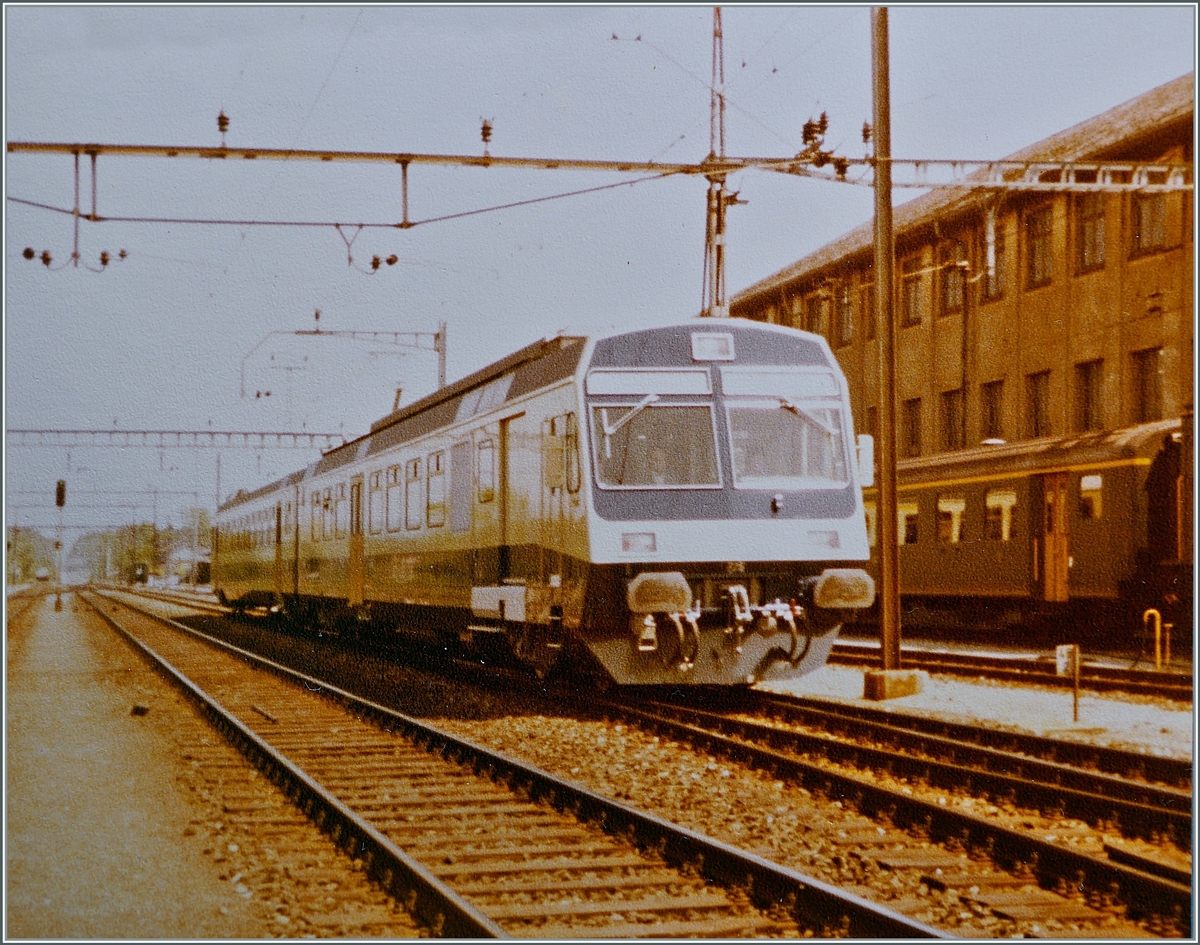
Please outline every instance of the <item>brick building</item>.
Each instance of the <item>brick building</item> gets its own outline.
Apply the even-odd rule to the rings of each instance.
[[[928,456],[996,440],[1011,441],[1111,429],[1181,415],[1193,402],[1194,284],[1193,205],[1191,193],[1062,193],[970,190],[945,188],[895,207],[897,444],[900,457]],[[874,329],[873,229],[870,222],[734,296],[730,314],[803,328],[825,335],[846,373],[859,431],[876,433],[879,351]],[[1194,75],[1188,74],[1010,156],[1011,161],[1088,161],[1193,162]]]

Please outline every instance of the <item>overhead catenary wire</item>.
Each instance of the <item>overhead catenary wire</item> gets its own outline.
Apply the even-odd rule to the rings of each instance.
[[[82,218],[92,222],[101,223],[105,222],[184,225],[291,227],[383,229],[406,229],[421,225],[448,221],[603,191],[676,176],[675,170],[633,179],[492,206],[399,223],[392,222],[274,220],[96,215]],[[71,216],[75,215],[72,209],[11,196],[6,197],[9,202]]]

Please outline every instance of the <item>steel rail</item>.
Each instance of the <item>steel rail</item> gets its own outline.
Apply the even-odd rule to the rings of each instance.
[[[877,722],[843,720],[843,729],[885,747],[840,741],[834,732],[820,736],[732,718],[729,714],[692,707],[651,701],[645,703],[654,713],[684,715],[698,726],[798,754],[817,753],[844,764],[887,770],[890,774],[918,779],[942,788],[955,788],[969,782],[973,791],[985,791],[996,797],[1007,797],[1014,803],[1041,810],[1051,810],[1095,824],[1117,820],[1123,828],[1147,839],[1166,831],[1181,846],[1190,846],[1193,799],[1190,790],[1163,788],[998,750],[958,742],[951,738],[926,734]]]
[[[793,911],[801,924],[821,928],[844,928],[850,937],[952,938],[949,934],[819,880],[563,780],[533,766],[491,750],[313,677],[160,615],[141,611],[125,601],[116,602],[289,680],[320,688],[323,695],[434,753],[467,764],[562,812],[569,812],[583,820],[601,823],[606,833],[630,836],[639,846],[655,850],[667,862],[683,868],[695,868],[709,881],[728,887],[750,887],[752,900],[764,909],[786,902],[795,902]],[[341,806],[336,813],[339,818],[353,814]],[[268,745],[268,758],[279,757]],[[238,722],[236,732],[250,731]],[[288,772],[295,767],[283,760]]]
[[[841,719],[880,722],[949,739],[959,744],[970,743],[1085,769],[1100,771],[1124,779],[1134,778],[1191,792],[1193,777],[1193,762],[1025,733],[1001,730],[856,705],[846,705],[811,696],[790,696],[759,691],[740,693],[740,702],[748,712],[781,712],[798,719],[818,714],[823,720],[835,716]]]
[[[252,731],[105,610],[94,603],[86,592],[78,596],[196,704],[204,716],[260,770],[292,797],[303,810],[340,843],[352,838],[357,849],[368,856],[372,874],[401,901],[406,901],[421,920],[453,937],[508,938],[501,928],[394,844],[390,840]],[[165,619],[154,614],[145,614],[160,621]]]
[[[1072,677],[1062,676],[1033,660],[937,653],[906,649],[901,656],[905,667],[952,675],[985,676],[996,679],[1032,682],[1057,688],[1073,687]],[[1182,674],[1151,671],[1127,671],[1116,668],[1090,666],[1085,663],[1081,667],[1080,686],[1097,691],[1119,692],[1160,696],[1190,702],[1194,694],[1191,678]],[[841,665],[878,665],[878,647],[870,644],[850,645],[835,644],[828,661]]]
[[[1192,915],[1192,889],[1187,885],[1037,839],[986,818],[946,808],[878,785],[866,779],[842,774],[787,753],[771,749],[611,700],[590,700],[592,708],[762,770],[771,771],[775,777],[791,779],[815,791],[851,799],[864,813],[888,814],[896,821],[924,827],[933,838],[956,839],[968,847],[984,850],[999,863],[1029,863],[1043,886],[1061,879],[1080,887],[1103,891],[1115,890],[1132,915],[1151,914],[1169,917]]]

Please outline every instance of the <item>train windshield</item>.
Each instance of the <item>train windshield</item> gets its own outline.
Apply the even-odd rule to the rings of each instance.
[[[657,394],[650,394],[635,403],[592,406],[593,451],[598,483],[603,488],[687,488],[720,487],[712,409],[709,405],[662,405]]]
[[[735,488],[785,490],[844,487],[849,481],[849,466],[836,381],[828,372],[799,373],[725,368],[722,372],[729,423]]]

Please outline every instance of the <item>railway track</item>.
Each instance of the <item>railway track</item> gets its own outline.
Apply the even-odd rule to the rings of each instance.
[[[1024,658],[988,656],[904,648],[900,655],[905,668],[926,670],[931,673],[977,677],[1033,683],[1060,688],[1071,688],[1074,684],[1073,677],[1057,675],[1055,661],[1033,657]],[[1085,655],[1080,666],[1080,687],[1101,692],[1122,692],[1161,697],[1191,702],[1194,690],[1191,677],[1180,673],[1149,670],[1125,669],[1091,663]],[[834,645],[829,661],[840,665],[863,666],[880,666],[879,645],[874,643],[840,641]]]
[[[863,936],[948,937],[939,931],[861,897],[685,829],[319,681],[111,599],[88,597],[88,602],[189,693],[229,738],[343,845],[359,848],[373,876],[440,935],[562,938],[832,934]]]
[[[957,747],[959,763],[939,761],[934,757],[944,745],[921,733],[859,728],[853,744],[827,734],[816,735],[744,718],[738,712],[716,712],[650,701],[638,706],[606,701],[602,707],[615,717],[802,784],[828,798],[845,799],[878,824],[880,857],[891,867],[927,870],[921,880],[931,886],[945,885],[948,870],[959,887],[996,891],[999,898],[981,893],[979,901],[1011,917],[1071,917],[1100,924],[1115,910],[1156,928],[1170,922],[1189,929],[1191,912],[1190,863],[1160,855],[1164,832],[1190,849],[1190,791],[1144,784],[1136,785],[1137,801],[1120,796],[1123,780],[1018,755],[1003,756],[994,749]],[[941,843],[945,851],[911,859],[896,852],[915,838]],[[952,788],[969,794],[969,804],[954,806],[945,796]],[[1040,890],[1017,894],[1033,877]],[[1010,764],[1022,774],[1013,776],[994,769]],[[1077,782],[1071,787],[1053,783],[1056,777]],[[1122,832],[1154,843],[1132,843]],[[1077,823],[1090,818],[1096,826]]]

